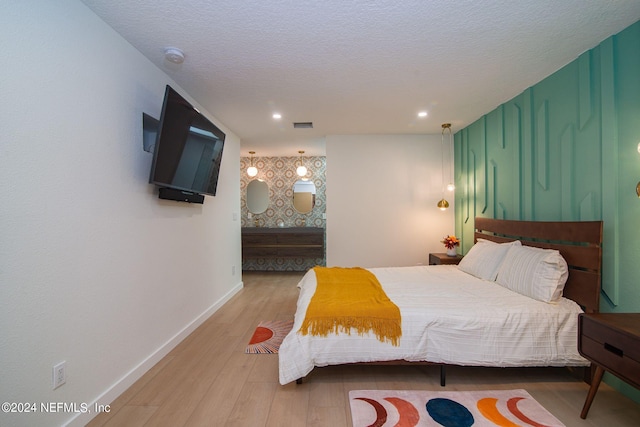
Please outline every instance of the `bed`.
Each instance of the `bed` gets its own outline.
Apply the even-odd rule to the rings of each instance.
[[[282,385],[295,381],[299,382],[316,367],[360,363],[425,363],[441,365],[441,384],[444,385],[444,365],[507,367],[558,366],[585,367],[590,363],[577,352],[577,319],[580,312],[598,312],[601,278],[602,222],[534,222],[475,218],[474,245],[459,266],[449,265],[378,268],[365,269],[376,277],[387,296],[399,309],[401,317],[401,337],[397,346],[381,340],[372,333],[346,333],[340,331],[323,336],[301,333],[301,326],[318,285],[315,270],[309,270],[299,282],[300,293],[292,331],[286,336],[279,350],[279,378]],[[544,269],[523,268],[522,260],[530,255],[538,260],[544,259]],[[558,289],[547,286],[549,279],[567,282]]]

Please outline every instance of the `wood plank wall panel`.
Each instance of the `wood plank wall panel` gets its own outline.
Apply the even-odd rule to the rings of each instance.
[[[474,216],[487,214],[486,213],[488,202],[487,172],[488,168],[486,155],[487,151],[486,124],[486,117],[477,122],[480,124],[478,131],[480,140],[479,146],[476,150],[472,150],[475,169],[474,186],[476,189],[476,211]]]
[[[624,89],[619,86],[620,75],[638,76],[635,59],[638,55],[640,21],[625,31],[623,47],[618,35],[611,37],[553,74],[455,134],[456,206],[456,232],[463,240],[463,254],[472,246],[474,216],[522,220],[604,220],[603,287],[607,301],[614,306],[620,303],[620,282],[635,280],[637,273],[620,265],[621,247],[630,243],[621,241],[623,230],[620,224],[633,214],[622,215],[620,207],[630,197],[629,181],[635,185],[640,176],[622,179],[621,175],[630,169],[621,159],[633,155],[620,139],[619,98],[623,92],[631,106],[622,106],[624,112],[638,112],[638,100],[627,94],[629,85],[638,93],[638,85],[632,78]],[[632,68],[621,75],[619,55],[628,56]],[[634,125],[626,118],[627,127]],[[639,140],[627,144],[638,144]]]
[[[548,100],[544,99],[540,104],[536,111],[535,118],[536,129],[535,130],[535,153],[536,173],[537,183],[542,190],[548,190],[548,178],[549,172],[548,153],[549,149],[548,144],[548,115]]]
[[[511,152],[511,156],[510,160],[512,165],[509,175],[505,174],[501,174],[501,183],[512,186],[510,206],[514,212],[507,212],[505,219],[518,218],[522,218],[522,169],[520,166],[520,160],[522,148],[522,125],[524,113],[521,107],[514,101],[510,107],[510,113],[509,121],[505,121],[505,128],[509,127],[511,131],[505,134],[511,137],[504,143]]]
[[[473,175],[469,173],[470,168],[469,163],[469,128],[467,128],[454,135],[454,154],[456,185],[455,197],[456,203],[456,209],[454,214],[456,231],[457,235],[461,237],[461,248],[464,253],[473,245],[474,225],[472,210],[475,204],[475,187],[470,181]]]
[[[565,221],[574,220],[576,208],[575,203],[574,181],[576,165],[574,159],[576,158],[575,153],[575,133],[573,124],[569,124],[561,134],[560,141],[561,154],[560,161],[562,165],[561,172],[561,196],[562,212],[561,219]]]
[[[535,220],[534,198],[533,194],[534,186],[534,171],[535,164],[534,159],[532,125],[533,120],[532,105],[532,87],[523,92],[522,97],[522,103],[521,107],[523,111],[521,125],[520,139],[521,155],[519,163],[521,172],[522,185],[520,202],[522,219],[527,220]]]
[[[617,126],[616,107],[615,67],[614,46],[615,37],[611,37],[600,44],[601,59],[600,63],[601,77],[600,89],[601,93],[601,105],[602,165],[605,170],[615,171],[619,170],[619,160]],[[608,267],[603,273],[603,291],[614,304],[618,304],[619,258],[618,254],[619,248],[619,225],[618,208],[619,204],[618,191],[608,191],[619,187],[619,178],[617,173],[608,173],[603,175],[602,183],[604,234],[604,240],[603,245],[609,249],[602,256]]]
[[[592,67],[592,54],[590,50],[580,56],[578,60],[579,73],[578,77],[579,89],[579,128],[583,129],[592,117],[594,109],[592,93],[592,75],[591,71]]]

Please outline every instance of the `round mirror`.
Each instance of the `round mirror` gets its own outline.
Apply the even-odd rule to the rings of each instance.
[[[269,204],[269,189],[266,182],[258,179],[254,179],[247,186],[247,195],[246,202],[248,211],[254,214],[259,214],[265,212]]]
[[[312,181],[304,180],[299,180],[294,184],[293,191],[293,207],[300,213],[309,213],[313,209],[315,202],[316,187]]]

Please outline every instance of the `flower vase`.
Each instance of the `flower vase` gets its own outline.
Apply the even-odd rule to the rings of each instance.
[[[447,248],[446,252],[447,256],[452,257],[456,257],[457,255],[456,248],[454,247],[452,248]]]

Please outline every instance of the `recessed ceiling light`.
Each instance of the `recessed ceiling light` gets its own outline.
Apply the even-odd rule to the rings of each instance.
[[[422,111],[418,113],[418,117],[423,118],[427,116],[429,114],[425,111]]]
[[[282,117],[280,113],[275,113],[272,115],[273,119],[281,119],[281,117]]]

